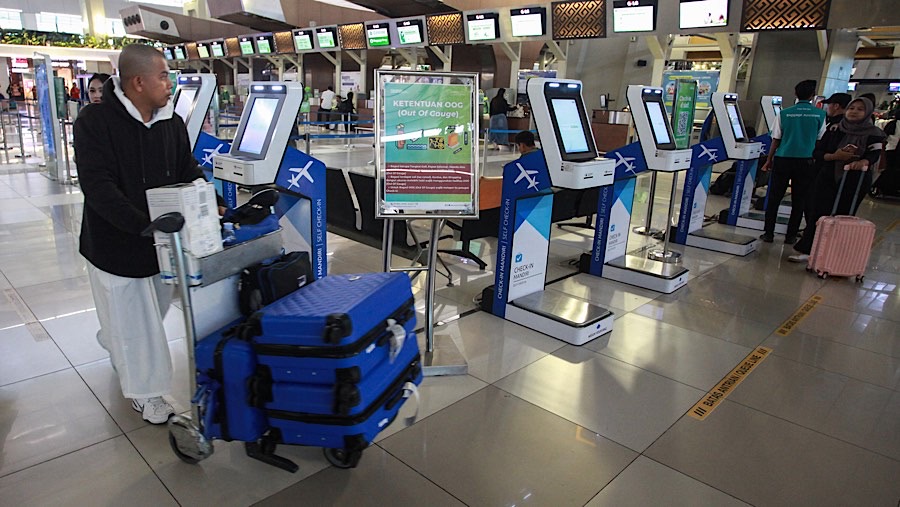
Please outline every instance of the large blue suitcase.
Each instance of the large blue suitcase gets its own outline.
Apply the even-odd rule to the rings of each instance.
[[[195,350],[198,386],[197,395],[203,421],[204,436],[210,439],[234,440],[256,442],[269,427],[263,410],[255,406],[260,404],[252,394],[253,381],[257,373],[257,360],[251,344],[238,338],[233,331],[240,321],[236,321],[196,343]]]
[[[331,385],[285,382],[256,382],[258,398],[264,401],[264,408],[277,411],[348,416],[358,416],[376,401],[419,354],[419,350],[415,333],[409,332],[403,342],[394,358],[386,358],[371,370],[370,374],[360,379],[344,378]]]

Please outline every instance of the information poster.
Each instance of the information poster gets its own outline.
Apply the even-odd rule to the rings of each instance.
[[[676,149],[687,149],[690,145],[690,139],[693,125],[698,85],[696,81],[682,80],[676,80],[676,86],[673,106],[672,121],[672,128],[675,139]]]
[[[696,104],[696,108],[703,109],[707,109],[711,107],[710,101],[712,93],[716,91],[718,87],[719,77],[719,71],[666,71],[663,75],[663,79],[665,94],[663,99],[669,113],[671,113],[674,101],[676,85],[679,80],[696,81],[698,85]]]
[[[380,107],[375,108],[381,112],[376,142],[379,146],[377,166],[379,173],[379,216],[477,216],[477,127],[474,111],[477,82],[473,75],[464,82],[451,78],[439,79],[437,74],[423,76],[419,73],[401,76],[396,73],[379,72],[378,80],[383,84],[379,88]],[[430,82],[419,82],[421,77],[428,77]]]

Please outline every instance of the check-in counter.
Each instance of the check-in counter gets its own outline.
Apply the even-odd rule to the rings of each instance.
[[[592,129],[596,146],[599,151],[606,152],[623,146],[629,143],[629,132],[632,118],[630,112],[624,111],[598,110],[594,109],[592,115]]]

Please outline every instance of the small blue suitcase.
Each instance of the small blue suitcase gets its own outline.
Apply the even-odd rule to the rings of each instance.
[[[200,405],[205,437],[210,439],[235,440],[249,442],[256,442],[269,428],[263,410],[254,406],[260,404],[251,394],[252,381],[257,373],[257,360],[251,344],[246,341],[237,338],[233,332],[239,321],[235,321],[198,342],[195,348],[198,388],[196,395]]]
[[[376,401],[419,354],[415,333],[409,332],[403,342],[394,358],[385,358],[368,375],[361,379],[340,379],[337,383],[328,385],[287,382],[277,382],[271,383],[260,381],[256,383],[258,397],[264,401],[264,408],[277,411],[348,416],[355,416],[360,414]]]

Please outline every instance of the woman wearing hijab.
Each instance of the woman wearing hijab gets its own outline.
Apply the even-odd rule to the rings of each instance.
[[[807,262],[809,257],[816,231],[816,223],[819,218],[830,214],[836,198],[838,202],[836,215],[854,215],[861,200],[868,192],[872,182],[871,169],[875,168],[880,157],[885,136],[884,132],[875,126],[871,118],[875,105],[867,98],[859,98],[850,102],[845,112],[843,120],[828,127],[824,135],[817,145],[813,155],[821,167],[816,180],[810,205],[809,220],[801,238],[793,247],[799,254],[788,256],[790,262]],[[838,200],[838,188],[845,171],[849,172]],[[857,195],[856,189],[861,177],[862,184]],[[856,201],[856,208],[850,209],[855,197]]]
[[[500,88],[495,97],[491,100],[489,109],[490,121],[489,128],[491,132],[489,140],[496,144],[497,149],[508,143],[508,133],[494,133],[497,131],[508,130],[507,112],[515,110],[515,107],[510,107],[505,97],[505,88]]]

